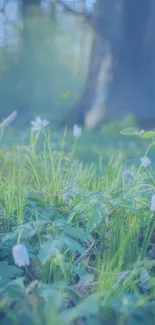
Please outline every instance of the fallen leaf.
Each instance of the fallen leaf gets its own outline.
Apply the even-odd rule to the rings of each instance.
[[[69,93],[70,92],[67,92],[63,93],[60,97],[63,99],[67,97],[68,97]]]

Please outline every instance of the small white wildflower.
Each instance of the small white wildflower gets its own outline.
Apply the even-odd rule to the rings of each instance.
[[[130,169],[126,169],[122,171],[122,174],[125,176],[131,176],[131,174]]]
[[[151,202],[151,206],[150,210],[153,211],[155,211],[155,193],[152,197]]]
[[[76,125],[74,125],[73,128],[73,136],[77,138],[81,136],[82,131],[81,128]]]
[[[27,249],[24,244],[19,244],[15,245],[12,249],[12,253],[14,261],[14,263],[20,267],[30,265],[30,261]]]
[[[141,164],[143,167],[147,167],[151,165],[151,160],[146,156],[144,157],[143,157],[139,160],[141,160]]]
[[[140,136],[142,136],[145,132],[145,130],[141,130],[140,132]]]
[[[37,117],[36,120],[31,122],[31,123],[33,126],[32,127],[32,131],[39,131],[43,128],[47,126],[49,123],[48,121],[44,119],[45,120],[41,120],[41,118],[39,117]]]

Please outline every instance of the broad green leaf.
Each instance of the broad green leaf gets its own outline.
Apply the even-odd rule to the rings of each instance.
[[[65,226],[63,229],[65,234],[66,234],[72,237],[79,239],[83,241],[90,240],[92,240],[92,236],[91,238],[90,234],[86,233],[83,229],[74,227],[69,227]]]
[[[37,289],[37,294],[38,292],[39,296],[42,296],[47,302],[48,300],[49,299],[54,299],[58,292],[58,290],[54,289],[53,286],[48,284],[49,285],[42,283],[41,282],[38,288]],[[60,292],[59,294],[61,294]]]
[[[112,204],[116,207],[121,207],[126,209],[132,211],[136,212],[137,210],[137,208],[135,208],[134,203],[135,205],[135,201],[133,199],[129,200],[124,200],[120,198],[116,198],[116,199],[112,201]]]
[[[10,265],[5,261],[1,261],[3,262],[0,262],[0,285],[4,285],[5,284],[10,280],[14,278],[14,277],[21,276],[23,272],[22,273],[22,269],[17,268],[16,266]]]
[[[107,199],[106,195],[103,195],[103,193],[94,192],[93,194],[91,191],[90,195],[89,195],[79,202],[73,209],[70,216],[69,215],[69,220],[72,220],[73,218],[76,214],[82,214],[83,212],[87,215],[92,213],[93,207],[94,206],[97,204],[100,205],[102,205],[102,203],[99,203],[105,201]],[[104,203],[103,204],[104,206]]]
[[[56,256],[57,252],[58,251],[62,249],[63,247],[62,243],[58,240],[50,240],[52,241],[48,241],[42,245],[41,244],[41,248],[39,254],[39,259],[43,265],[44,264],[53,256]]]
[[[105,204],[95,204],[93,208],[91,216],[88,217],[88,231],[92,231],[99,225],[102,220],[108,218],[108,212],[107,208]]]
[[[65,246],[71,250],[72,252],[76,252],[83,253],[84,251],[83,247],[76,241],[66,236],[59,236],[57,237],[61,239],[59,240],[63,243],[62,244],[64,248]]]
[[[5,289],[10,298],[13,299],[19,300],[22,299],[25,293],[25,288],[23,282],[23,278],[20,278],[16,279],[12,281],[11,281],[6,285]]]
[[[78,275],[79,277],[86,276],[88,274],[85,268],[81,266],[78,266],[74,268],[74,273]]]
[[[121,134],[129,136],[128,135],[130,136],[131,135],[138,135],[138,137],[140,133],[139,132],[137,128],[131,127],[127,127],[129,128],[126,128],[120,132]]]
[[[57,236],[56,239],[49,241],[42,245],[40,251],[39,256],[39,260],[44,264],[51,258],[49,257],[56,256],[58,252],[59,251],[60,251],[66,247],[70,249],[72,252],[76,252],[83,253],[84,249],[83,248],[79,243],[72,239],[67,237],[68,236]]]

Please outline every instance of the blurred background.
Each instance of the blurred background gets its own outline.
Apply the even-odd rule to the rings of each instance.
[[[133,115],[140,126],[146,129],[155,127],[155,0],[150,0],[43,0],[0,0],[0,121],[14,111],[18,111],[18,123],[21,128],[37,116],[48,119],[55,126],[68,126],[72,127],[75,123],[83,125],[87,128],[95,128],[113,119]]]

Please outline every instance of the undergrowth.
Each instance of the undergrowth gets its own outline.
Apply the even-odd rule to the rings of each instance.
[[[109,160],[106,164],[99,154],[96,164],[86,164],[76,155],[82,143],[86,141],[83,134],[78,140],[69,142],[66,132],[61,140],[61,144],[57,150],[52,149],[52,134],[44,129],[40,132],[35,133],[31,132],[29,145],[1,146],[0,153],[0,324],[5,325],[19,324],[46,325],[70,324],[85,325],[115,324],[122,325],[154,324],[155,318],[155,254],[154,211],[151,207],[151,199],[155,191],[154,170],[152,162],[147,166],[139,161],[141,157],[145,158],[153,154],[155,139],[155,131],[141,132],[133,128],[128,128],[121,132],[125,142],[125,147],[115,151],[115,145],[109,155]],[[23,267],[16,266],[12,254],[12,248],[19,243],[25,244],[30,258],[30,265]],[[137,149],[136,161],[129,159],[128,153],[131,149],[129,136]],[[91,150],[91,144],[83,144],[83,149],[88,157]],[[108,135],[100,133],[100,138],[106,137],[108,145]],[[141,142],[141,150],[135,142]],[[100,151],[106,152],[103,146]]]

